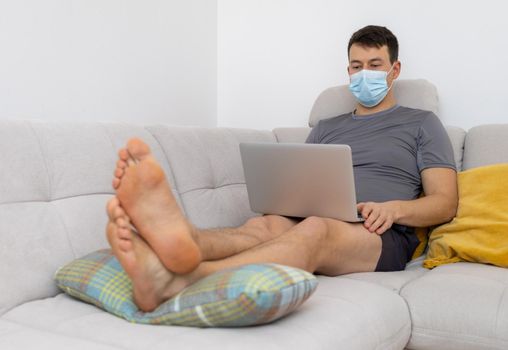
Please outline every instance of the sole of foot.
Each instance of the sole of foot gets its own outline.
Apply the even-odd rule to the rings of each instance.
[[[202,260],[201,252],[196,241],[196,231],[192,224],[185,218],[172,193],[170,186],[167,181],[163,170],[152,154],[149,147],[139,139],[131,139],[127,144],[127,148],[120,150],[114,182],[116,186],[117,196],[123,208],[129,216],[137,230],[155,252],[166,268],[177,274],[185,274],[195,270]]]
[[[108,214],[110,214],[110,219],[107,229],[107,237],[114,254],[132,281],[133,289],[133,297],[135,302],[139,309],[145,312],[153,311],[163,302],[176,294],[187,286],[186,280],[178,277],[166,269],[155,253],[144,240],[133,231],[130,226],[130,220],[128,216],[118,204],[118,201],[112,201],[108,205]]]

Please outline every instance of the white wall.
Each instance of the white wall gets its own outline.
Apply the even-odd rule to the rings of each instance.
[[[217,59],[217,1],[213,0],[41,0],[0,0],[0,118],[24,118],[52,120],[110,120],[140,123],[161,123],[208,126],[216,126]]]
[[[330,86],[348,83],[346,44],[354,31],[368,24],[384,25],[391,29],[399,39],[402,68],[401,78],[425,78],[437,85],[441,101],[441,118],[445,124],[460,126],[466,129],[479,124],[508,122],[508,114],[505,110],[508,102],[508,70],[506,66],[508,55],[506,18],[508,6],[504,0],[460,1],[427,0],[423,1],[391,0],[338,1],[334,0],[218,0],[218,126],[225,126],[269,129],[280,126],[306,126],[308,114],[314,100],[321,91]]]
[[[504,66],[508,59],[505,18],[507,11],[504,0],[465,1],[446,1],[366,0],[359,2],[327,0],[34,0],[0,0],[0,118],[30,118],[54,120],[111,120],[141,123],[164,123],[184,125],[245,127],[269,129],[280,126],[305,126],[313,101],[325,87],[348,83],[346,43],[355,30],[367,24],[387,25],[398,37],[401,45],[400,56],[403,63],[402,78],[426,78],[437,85],[441,99],[441,117],[445,123],[465,128],[484,123],[508,122],[504,107],[508,92],[503,82],[508,81],[508,71]]]

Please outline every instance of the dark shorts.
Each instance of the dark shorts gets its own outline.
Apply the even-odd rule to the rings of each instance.
[[[393,224],[392,227],[381,235],[382,243],[382,250],[375,271],[397,271],[404,270],[406,263],[410,261],[413,254],[420,242],[415,233],[414,228],[395,224]]]
[[[420,242],[415,233],[415,229],[413,228],[397,224],[393,224],[391,228],[386,231],[381,235],[382,243],[382,250],[375,271],[397,271],[404,270],[406,263],[410,261],[413,254]],[[299,222],[306,218],[288,216],[284,216],[290,219]]]

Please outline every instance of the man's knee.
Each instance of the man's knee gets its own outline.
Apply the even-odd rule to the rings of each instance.
[[[349,228],[349,224],[345,222],[338,220],[334,219],[312,216],[305,219],[302,223],[302,225],[306,225],[302,231],[301,229],[302,234],[306,235],[314,242],[318,244],[326,246],[333,239],[334,241],[340,239],[346,232]]]
[[[342,246],[346,249],[347,238],[348,230],[350,230],[349,224],[339,220],[313,216],[305,219],[302,223],[301,230],[298,231],[303,239],[303,244],[306,248],[308,259],[308,266],[315,271],[328,271],[322,270],[323,266],[335,265],[337,258],[342,253],[337,248]]]
[[[320,241],[325,239],[329,231],[329,226],[325,218],[320,217],[316,216],[311,216],[303,220],[301,224],[305,229],[301,231],[304,234],[308,234],[316,240]]]
[[[259,229],[266,230],[268,229],[268,225],[267,221],[264,216],[255,216],[257,217],[252,217],[247,220],[244,224],[244,226],[251,228],[255,228]]]
[[[267,228],[270,232],[274,234],[279,235],[289,230],[300,222],[301,220],[295,218],[291,218],[279,215],[264,214],[262,217]]]

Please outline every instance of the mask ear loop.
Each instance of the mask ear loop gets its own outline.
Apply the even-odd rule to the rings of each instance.
[[[388,76],[393,69],[395,65],[398,62],[394,62],[390,69],[387,73],[387,78]],[[392,79],[392,83],[388,89],[388,93],[390,91],[393,86],[395,82],[395,78],[393,81]]]

